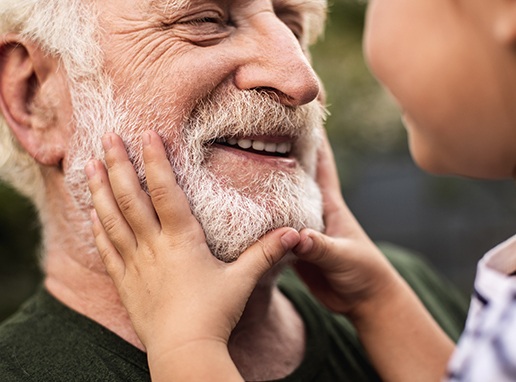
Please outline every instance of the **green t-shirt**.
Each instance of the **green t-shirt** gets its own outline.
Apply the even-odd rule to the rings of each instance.
[[[24,381],[94,381],[112,382],[149,381],[150,377],[145,353],[139,350],[102,326],[70,309],[54,298],[42,288],[13,316],[0,326],[0,380],[5,382]],[[344,317],[330,313],[315,300],[291,270],[287,270],[280,279],[280,289],[291,301],[303,319],[306,329],[306,349],[303,362],[291,375],[280,381],[287,382],[315,381],[319,382],[332,381],[380,381],[379,377],[369,363],[352,327]],[[447,282],[439,277],[418,259],[407,255],[395,247],[383,247],[384,251],[393,264],[414,289],[442,327],[452,338],[457,339],[463,327],[467,311],[467,299],[461,295]]]

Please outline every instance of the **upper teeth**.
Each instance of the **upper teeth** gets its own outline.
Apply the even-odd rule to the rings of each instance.
[[[282,143],[266,142],[257,140],[245,139],[230,138],[228,139],[217,139],[217,142],[221,143],[225,143],[234,146],[238,146],[243,149],[247,149],[251,148],[257,151],[265,151],[271,153],[276,153],[285,154],[290,152],[292,147],[292,142],[280,142]]]

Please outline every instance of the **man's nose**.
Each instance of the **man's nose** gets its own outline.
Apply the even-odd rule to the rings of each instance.
[[[276,94],[280,103],[290,106],[299,106],[310,102],[317,98],[320,90],[317,77],[295,37],[285,24],[273,14],[262,15],[261,20],[255,20],[256,26],[252,44],[249,48],[250,53],[247,60],[236,71],[234,80],[237,88],[244,90],[252,89],[263,90]]]

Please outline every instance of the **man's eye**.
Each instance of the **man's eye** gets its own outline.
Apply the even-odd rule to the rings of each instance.
[[[220,18],[212,17],[200,17],[202,18],[198,18],[190,20],[181,21],[180,24],[198,25],[206,23],[216,24],[220,24],[224,22]]]
[[[212,27],[215,25],[219,26],[223,26],[228,23],[223,14],[217,11],[207,11],[203,12],[199,12],[195,14],[192,14],[177,21],[177,24],[181,25],[190,26],[195,26],[204,27],[208,26]]]
[[[178,37],[185,41],[188,41],[199,46],[211,46],[221,41],[231,33],[231,25],[224,12],[214,11],[195,12],[181,18],[163,26],[165,30],[170,30]]]

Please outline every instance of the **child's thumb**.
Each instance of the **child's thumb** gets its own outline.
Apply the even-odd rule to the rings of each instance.
[[[292,228],[285,227],[270,232],[264,236],[257,242],[250,247],[241,255],[237,261],[239,269],[244,272],[256,282],[268,271],[272,268],[291,250],[299,243],[300,236],[298,232]]]

